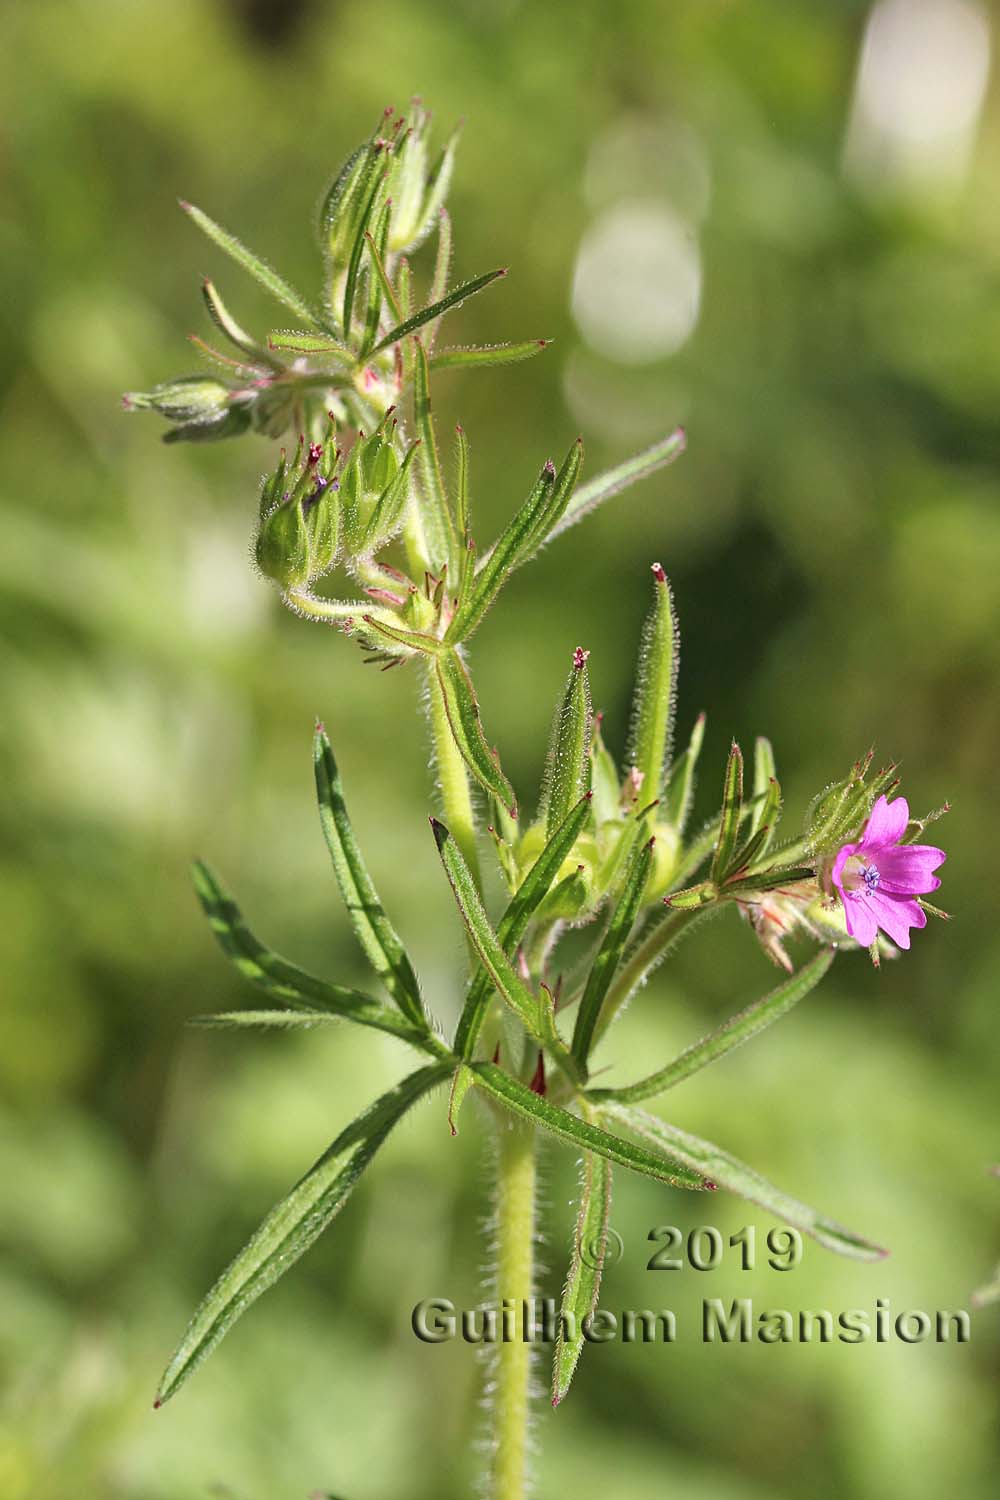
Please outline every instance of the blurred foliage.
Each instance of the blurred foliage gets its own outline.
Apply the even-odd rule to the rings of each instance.
[[[952,799],[943,899],[958,920],[918,935],[912,954],[874,976],[864,956],[844,962],[796,1017],[677,1096],[676,1117],[895,1250],[878,1268],[842,1263],[810,1246],[798,1272],[647,1274],[649,1227],[706,1217],[702,1202],[622,1180],[613,1217],[627,1248],[601,1293],[605,1307],[675,1306],[683,1334],[675,1347],[595,1347],[565,1408],[543,1419],[542,1494],[684,1494],[691,1500],[992,1493],[987,1374],[997,1360],[996,1310],[977,1313],[971,1345],[713,1349],[698,1342],[694,1306],[707,1294],[796,1307],[961,1307],[995,1261],[996,1002],[1000,960],[993,882],[997,737],[1000,403],[1000,94],[987,90],[970,159],[949,179],[893,185],[846,171],[843,150],[867,6],[650,0],[349,5],[252,0],[50,0],[0,11],[3,321],[0,363],[4,718],[0,741],[4,974],[0,1164],[0,1493],[12,1500],[190,1500],[212,1493],[267,1500],[324,1487],[355,1500],[465,1496],[473,1473],[479,1366],[470,1347],[419,1345],[407,1316],[418,1297],[477,1298],[483,1197],[475,1112],[452,1142],[438,1104],[401,1129],[331,1235],[260,1305],[177,1403],[153,1418],[151,1390],[190,1308],[277,1195],[365,1101],[404,1070],[391,1041],[344,1031],[253,1038],[185,1032],[186,1017],[246,1000],[194,907],[186,865],[196,851],[232,877],[261,936],[347,982],[362,978],[316,827],[308,754],[313,714],[329,725],[376,878],[443,1017],[455,1014],[463,944],[427,828],[427,749],[409,673],[372,674],[334,633],[281,615],[246,551],[266,443],[164,450],[152,424],[120,416],[117,393],[176,371],[186,328],[201,329],[198,274],[223,268],[174,206],[191,197],[308,285],[315,253],[305,226],[321,187],[382,106],[421,91],[444,125],[468,115],[453,194],[458,275],[509,260],[505,290],[460,314],[468,339],[551,336],[557,344],[528,367],[438,379],[437,411],[470,431],[480,507],[499,528],[541,458],[586,431],[590,473],[684,420],[691,446],[683,462],[579,527],[516,579],[475,642],[479,694],[515,785],[534,784],[568,650],[584,644],[611,744],[622,748],[632,654],[654,559],[670,570],[682,622],[681,725],[709,709],[704,766],[720,765],[731,735],[773,737],[790,815],[869,745],[900,759],[915,809]],[[640,203],[646,223],[682,224],[690,335],[661,357],[608,356],[573,269],[595,222]],[[604,1059],[693,1038],[773,977],[736,919],[691,943],[634,1008]],[[224,287],[238,315],[261,314],[257,290],[226,267]],[[552,1202],[569,1200],[574,1162],[550,1154]],[[739,1202],[712,1201],[710,1217],[730,1233],[748,1218]],[[642,325],[628,273],[605,294]]]

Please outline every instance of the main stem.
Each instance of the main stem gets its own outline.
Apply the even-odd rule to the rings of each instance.
[[[523,1500],[527,1490],[531,1344],[526,1340],[523,1322],[529,1317],[534,1290],[535,1189],[536,1177],[534,1128],[523,1120],[500,1119],[496,1194],[497,1222],[496,1296],[499,1310],[513,1301],[516,1325],[511,1343],[500,1339],[497,1349],[493,1405],[493,1438],[490,1500]],[[505,1323],[501,1313],[497,1320],[501,1331]]]

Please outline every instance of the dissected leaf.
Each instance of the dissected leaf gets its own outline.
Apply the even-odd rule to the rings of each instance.
[[[499,268],[463,283],[438,301],[427,306],[394,327],[376,344],[371,352],[375,355],[395,344],[451,309],[458,306],[468,298],[498,279],[506,276],[507,268]]]
[[[287,306],[303,321],[314,326],[323,327],[322,321],[308,302],[271,267],[235,237],[200,209],[184,200],[180,205],[197,226],[247,272],[277,300]]]
[[[643,452],[591,480],[577,489],[560,520],[554,525],[549,538],[557,536],[582,519],[599,505],[635,483],[671,463],[684,451],[686,440],[684,431],[679,428]]]
[[[538,1001],[533,992],[514,970],[499,938],[490,923],[469,868],[448,828],[437,819],[431,818],[431,824],[438,850],[460,912],[478,956],[498,992],[518,1015],[531,1035],[540,1039],[540,1015]]]
[[[314,743],[314,762],[321,823],[333,864],[336,878],[355,933],[369,961],[405,1015],[419,1026],[426,1027],[426,1019],[416,974],[402,943],[381,905],[351,826],[344,798],[340,774],[325,729],[318,723]]]
[[[536,910],[545,897],[586,823],[590,808],[590,799],[584,796],[548,841],[515,893],[497,926],[496,937],[506,957],[512,960]],[[471,1056],[493,992],[494,982],[487,968],[480,968],[473,976],[456,1032],[454,1048],[465,1059]]]
[[[548,339],[534,339],[521,342],[502,343],[493,345],[456,347],[440,350],[429,357],[430,369],[435,370],[499,366],[523,361],[534,357],[553,341]]]
[[[196,892],[219,944],[241,974],[274,1000],[293,1009],[325,1012],[394,1033],[419,1044],[419,1038],[426,1035],[426,1027],[415,1028],[395,1011],[365,993],[317,978],[284,959],[261,943],[248,927],[237,904],[208,866],[199,861],[192,867]]]
[[[767,1210],[781,1222],[808,1234],[826,1248],[853,1259],[870,1262],[883,1259],[889,1252],[845,1228],[778,1189],[755,1171],[722,1149],[645,1112],[628,1106],[611,1104],[601,1110],[602,1117],[623,1125],[647,1143],[674,1154],[692,1170],[708,1173],[716,1184]]]
[[[589,653],[577,647],[565,689],[554,715],[540,803],[540,817],[544,816],[547,837],[551,837],[583,795],[590,790],[590,748],[593,726],[593,717],[587,659]]]
[[[621,1088],[591,1091],[591,1097],[635,1103],[667,1090],[739,1046],[783,1016],[802,1000],[820,982],[831,966],[835,953],[834,948],[823,948],[798,970],[765,996],[746,1007],[696,1043],[689,1047],[670,1063],[638,1082]]]
[[[736,846],[743,810],[743,759],[738,745],[734,741],[731,747],[726,770],[718,839],[711,869],[711,879],[718,884],[728,873]]]
[[[597,1307],[607,1243],[612,1183],[611,1162],[586,1150],[581,1159],[581,1194],[572,1253],[561,1305],[558,1335],[554,1354],[552,1382],[552,1405],[557,1406],[568,1392],[585,1340],[583,1329],[584,1322]]]
[[[275,1206],[251,1239],[210,1290],[194,1316],[161,1381],[155,1404],[160,1406],[173,1396],[221,1341],[238,1317],[310,1247],[341,1208],[365,1168],[399,1119],[426,1092],[449,1076],[449,1064],[442,1062],[418,1070],[381,1097],[344,1130],[284,1199]]]
[[[511,572],[531,555],[546,537],[567,502],[582,461],[582,442],[578,439],[571,448],[558,475],[551,461],[544,465],[528,496],[481,564],[462,607],[455,614],[448,632],[448,639],[457,642],[466,640],[479,625]]]
[[[612,915],[605,935],[589,973],[577,1014],[572,1043],[573,1056],[585,1071],[601,1009],[621,959],[640,908],[653,857],[654,840],[650,839],[633,849],[621,895]]]
[[[695,1190],[712,1190],[716,1185],[702,1173],[692,1170],[659,1151],[651,1152],[576,1116],[549,1101],[493,1063],[477,1062],[470,1065],[480,1085],[496,1100],[515,1113],[533,1122],[537,1127],[578,1148],[592,1151],[615,1163],[674,1186]]]
[[[457,653],[450,650],[435,658],[434,665],[450,729],[463,760],[483,787],[500,801],[514,818],[517,814],[516,801],[513,789],[501,769],[495,753],[486,741],[471,677]]]
[[[625,764],[637,773],[642,800],[649,803],[660,796],[672,742],[679,654],[679,633],[670,586],[663,568],[657,563],[652,568],[654,580],[654,601],[643,627],[641,639],[629,744]]]
[[[663,809],[666,820],[682,835],[689,817],[694,794],[695,772],[704,737],[705,717],[703,712],[696,720],[687,747],[676,760],[671,768],[666,788]]]

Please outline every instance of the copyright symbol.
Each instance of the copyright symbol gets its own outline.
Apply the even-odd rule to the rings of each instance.
[[[598,1269],[602,1266],[609,1267],[616,1264],[622,1259],[624,1252],[624,1243],[620,1234],[609,1225],[602,1234],[583,1236],[578,1241],[578,1251],[582,1263],[591,1269]]]

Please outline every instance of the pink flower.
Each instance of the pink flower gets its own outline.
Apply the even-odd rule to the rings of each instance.
[[[859,841],[841,846],[832,866],[832,882],[842,896],[848,933],[862,946],[870,947],[880,928],[899,948],[910,949],[910,928],[924,928],[927,916],[915,897],[936,890],[941,882],[932,872],[947,858],[942,850],[928,845],[901,844],[910,817],[906,798],[898,797],[890,804],[883,794],[876,800]]]

